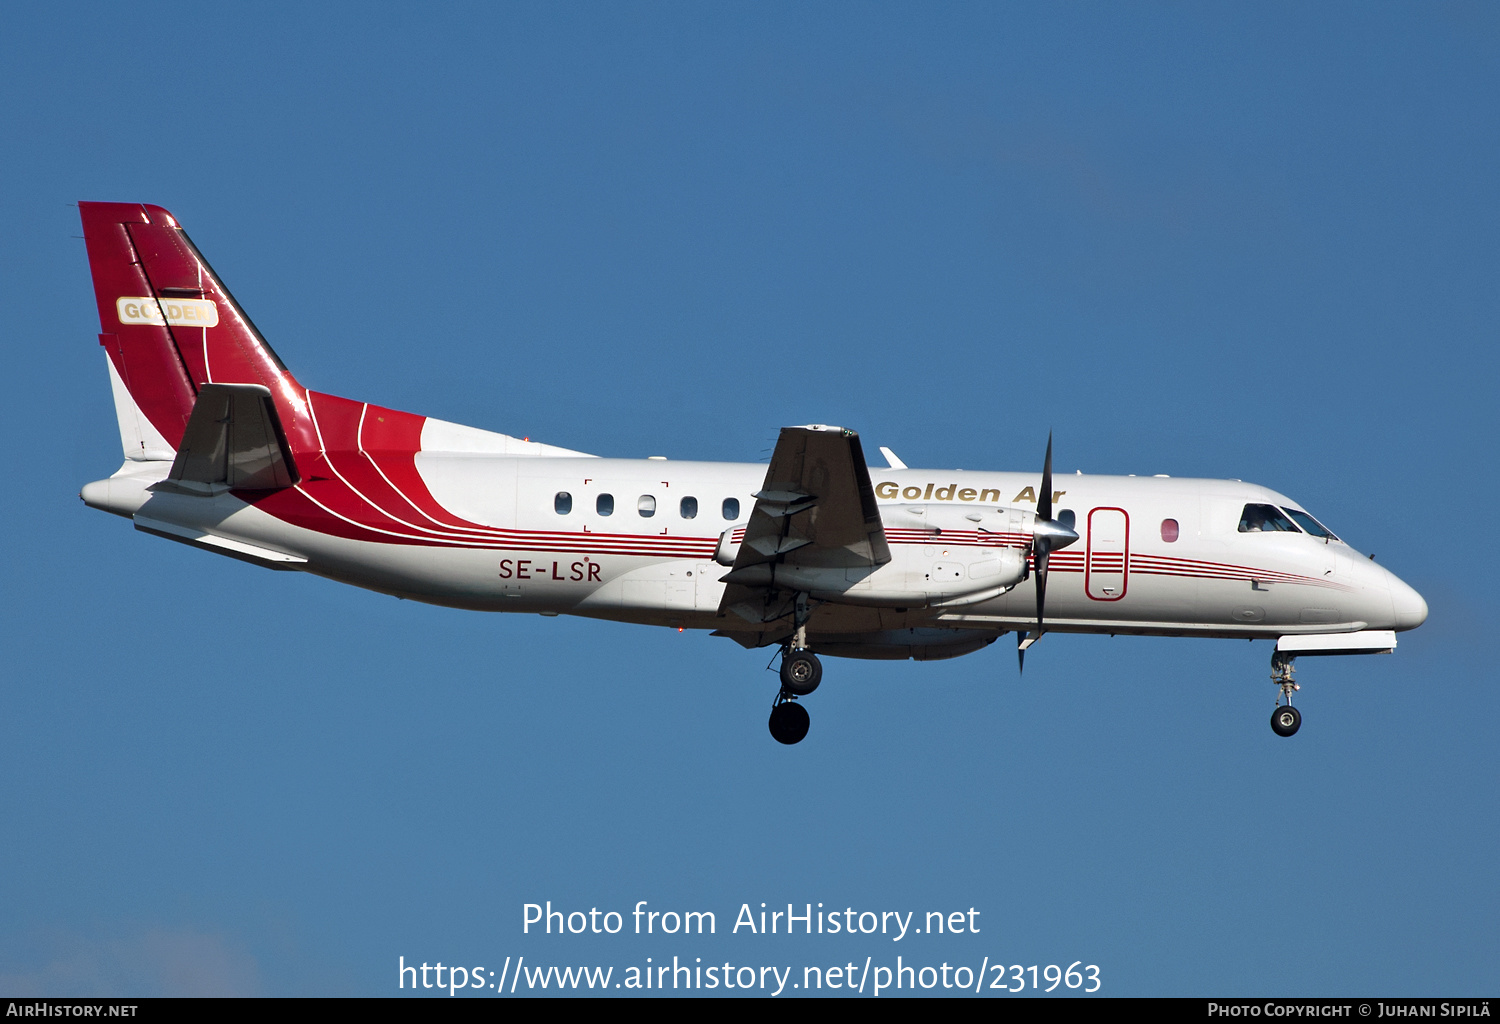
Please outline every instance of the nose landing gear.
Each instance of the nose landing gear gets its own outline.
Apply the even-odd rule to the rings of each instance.
[[[1288,737],[1296,733],[1300,727],[1301,721],[1301,715],[1295,707],[1288,705],[1277,707],[1271,719],[1271,727],[1276,734],[1283,737]]]
[[[1295,734],[1300,728],[1302,715],[1291,704],[1292,694],[1301,689],[1294,681],[1294,667],[1293,663],[1295,656],[1278,651],[1273,653],[1271,679],[1280,689],[1276,707],[1271,718],[1271,727],[1278,736],[1289,737]],[[1285,705],[1281,704],[1284,697]]]

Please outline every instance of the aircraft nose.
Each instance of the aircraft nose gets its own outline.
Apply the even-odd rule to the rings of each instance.
[[[1387,571],[1389,578],[1388,585],[1393,605],[1394,619],[1394,629],[1399,630],[1411,630],[1424,623],[1428,615],[1428,606],[1420,594],[1402,580]]]

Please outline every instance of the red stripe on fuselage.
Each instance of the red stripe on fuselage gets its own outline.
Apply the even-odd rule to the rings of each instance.
[[[625,555],[670,558],[709,558],[719,538],[502,529],[471,522],[449,512],[432,496],[415,465],[424,417],[308,391],[307,399],[322,450],[298,455],[304,482],[294,488],[273,493],[239,492],[238,497],[286,523],[332,536],[373,542],[421,546]]]
[[[297,454],[304,481],[296,487],[272,493],[239,492],[238,497],[288,524],[332,536],[377,543],[489,550],[546,551],[561,554],[607,554],[674,559],[707,559],[713,556],[719,538],[508,529],[485,526],[452,514],[433,497],[415,464],[425,417],[309,391],[307,399],[321,444],[321,452]],[[1346,589],[1342,584],[1278,571],[1173,557],[1133,555],[1130,560],[1131,573],[1211,579],[1252,579]],[[886,531],[889,543],[902,546],[1026,547],[1031,539],[1027,534],[897,528]],[[1084,573],[1086,558],[1082,552],[1053,552],[1048,567],[1062,573]],[[1094,569],[1124,570],[1123,555],[1096,555]]]

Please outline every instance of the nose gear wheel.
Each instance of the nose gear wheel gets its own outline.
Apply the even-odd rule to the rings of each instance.
[[[1300,727],[1302,717],[1299,711],[1291,705],[1292,695],[1301,688],[1294,680],[1294,655],[1278,651],[1272,655],[1272,682],[1278,686],[1279,690],[1276,707],[1271,718],[1271,727],[1278,736],[1289,737],[1295,734]]]
[[[1289,705],[1277,707],[1271,718],[1271,727],[1278,736],[1288,737],[1296,733],[1300,727],[1301,721],[1301,715],[1295,707]]]

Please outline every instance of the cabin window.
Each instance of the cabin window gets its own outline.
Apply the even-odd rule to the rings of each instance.
[[[739,519],[740,509],[740,504],[738,498],[727,498],[723,500],[722,509],[722,515],[724,520],[731,521]]]
[[[1179,524],[1177,520],[1168,518],[1161,521],[1160,534],[1162,540],[1167,543],[1175,543],[1179,538]]]
[[[1294,508],[1287,508],[1283,510],[1308,534],[1328,540],[1335,540],[1339,539],[1329,531],[1320,523],[1310,515]]]
[[[561,491],[556,494],[554,500],[554,509],[557,514],[562,515],[566,515],[570,514],[572,507],[572,497],[570,493],[565,491]]]
[[[1285,532],[1296,533],[1301,532],[1281,510],[1269,504],[1247,504],[1244,508],[1238,528],[1239,532]]]
[[[696,497],[689,496],[681,499],[680,506],[680,514],[682,519],[694,519],[698,512],[698,502]]]
[[[1056,521],[1070,530],[1076,530],[1076,514],[1074,510],[1070,509],[1064,509],[1059,511],[1056,517]]]
[[[614,499],[612,494],[602,493],[596,498],[596,511],[598,515],[603,517],[612,515],[614,510]]]
[[[642,495],[638,498],[637,505],[637,509],[640,516],[644,518],[649,518],[655,515],[656,509],[656,500],[654,495]]]

